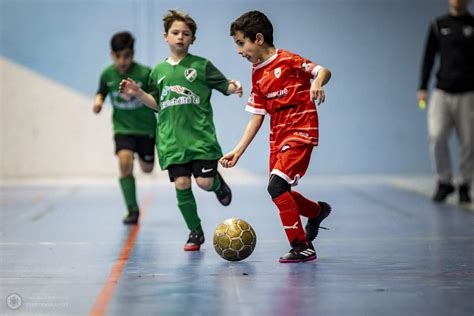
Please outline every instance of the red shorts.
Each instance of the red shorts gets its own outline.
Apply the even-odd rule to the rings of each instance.
[[[309,165],[312,151],[314,146],[312,145],[291,141],[285,143],[279,150],[271,151],[270,156],[270,174],[274,174],[279,176],[285,180],[291,185],[293,186],[297,185],[299,178],[303,177]]]

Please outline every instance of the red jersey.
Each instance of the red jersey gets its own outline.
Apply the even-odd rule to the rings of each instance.
[[[273,150],[277,150],[288,141],[295,141],[314,145],[318,145],[318,118],[315,104],[310,98],[310,92],[311,81],[322,67],[300,56],[284,50],[277,50],[276,54],[264,62],[253,66],[252,73],[252,91],[246,107],[249,112],[262,115],[269,114],[271,118],[270,125],[270,145]]]

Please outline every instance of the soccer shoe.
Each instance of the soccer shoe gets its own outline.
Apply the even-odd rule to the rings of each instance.
[[[306,242],[299,244],[292,244],[292,249],[286,254],[279,258],[279,263],[295,263],[309,261],[314,260],[317,258],[315,250],[311,242]]]
[[[136,224],[138,223],[139,215],[139,211],[137,210],[133,211],[129,211],[125,217],[123,219],[123,224],[128,225]]]
[[[470,187],[469,184],[465,183],[459,186],[459,203],[463,204],[464,203],[471,203],[470,191]]]
[[[331,206],[327,203],[326,202],[318,201],[318,203],[320,206],[320,214],[314,218],[310,219],[308,219],[308,221],[305,227],[305,231],[306,237],[309,242],[311,242],[317,237],[319,230],[321,222],[327,217],[328,217],[332,210]],[[325,227],[321,227],[321,228],[326,229]]]
[[[231,203],[232,197],[232,193],[229,187],[226,183],[223,178],[218,171],[216,175],[219,179],[221,184],[219,189],[215,191],[216,196],[218,200],[222,205],[227,206]]]
[[[204,235],[202,230],[192,230],[189,235],[189,237],[185,245],[184,246],[184,250],[187,251],[196,251],[200,250],[200,246],[204,243],[205,240]]]
[[[454,192],[454,188],[452,184],[448,183],[446,183],[438,182],[438,186],[436,191],[432,199],[435,202],[444,202],[448,195]]]

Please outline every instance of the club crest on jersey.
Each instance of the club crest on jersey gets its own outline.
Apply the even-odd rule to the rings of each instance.
[[[192,68],[187,68],[184,73],[185,77],[189,82],[193,82],[196,78],[197,77],[197,73],[196,69]]]
[[[276,78],[279,78],[281,75],[281,68],[279,67],[275,69],[274,70],[274,74]]]

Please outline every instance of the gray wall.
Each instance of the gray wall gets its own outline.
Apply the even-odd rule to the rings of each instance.
[[[163,29],[161,20],[167,9],[176,8],[191,13],[198,25],[197,42],[191,47],[191,52],[208,58],[230,78],[241,80],[246,90],[241,100],[235,96],[225,97],[216,92],[213,97],[216,124],[223,151],[230,150],[238,140],[250,115],[243,110],[249,93],[251,65],[239,56],[229,34],[229,25],[238,16],[248,10],[260,10],[267,14],[274,26],[276,46],[297,53],[331,69],[334,77],[326,89],[327,102],[320,107],[320,145],[314,153],[310,173],[315,174],[379,173],[429,173],[431,169],[426,133],[426,113],[418,109],[415,98],[418,82],[421,57],[429,22],[433,17],[447,13],[447,0],[387,0],[245,1],[191,0],[187,1],[115,0],[1,0],[1,40],[0,55],[15,63],[22,65],[89,98],[92,105],[100,71],[109,64],[109,38],[115,31],[130,30],[136,37],[136,60],[149,65],[154,65],[167,57],[168,49],[162,38]],[[268,121],[240,163],[240,167],[256,173],[265,173],[267,169],[268,143]],[[23,91],[30,89],[27,82],[17,82],[18,90]],[[9,103],[3,96],[1,107],[22,105]],[[2,145],[2,156],[10,155],[8,149]],[[92,115],[88,104],[83,110],[88,115]],[[35,121],[34,111],[28,119]],[[81,134],[73,136],[80,142]],[[9,131],[2,130],[3,138]],[[65,138],[69,134],[65,126]],[[57,102],[67,103],[68,99]],[[2,116],[2,121],[9,118]]]

